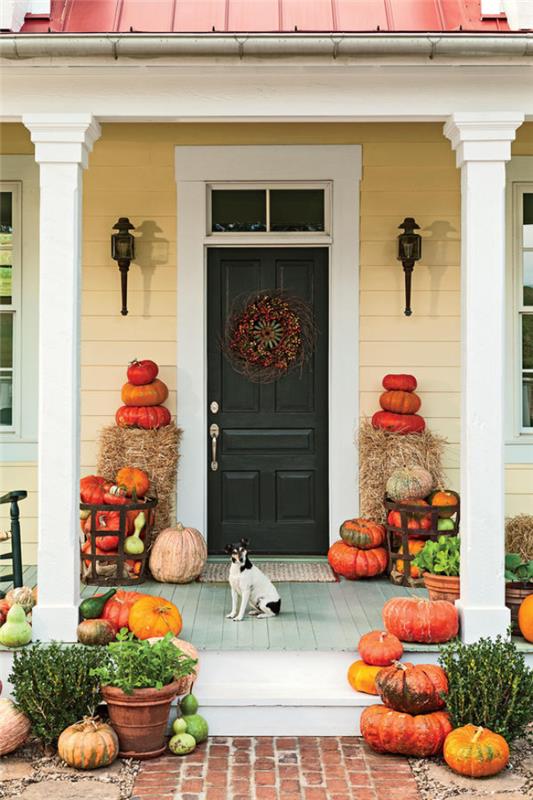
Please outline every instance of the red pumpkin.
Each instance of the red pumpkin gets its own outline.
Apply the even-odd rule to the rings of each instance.
[[[428,714],[412,715],[392,710],[383,705],[374,705],[363,709],[360,722],[361,733],[366,742],[376,751],[382,753],[392,753],[421,758],[437,755],[441,753],[445,739],[452,728],[447,712],[439,711]]]
[[[81,547],[81,551],[86,554],[88,553],[93,554],[92,545],[91,541],[87,540]],[[117,551],[115,550],[110,552],[104,551],[97,546],[94,552],[95,555],[103,556],[108,555],[115,555]],[[89,559],[85,559],[84,561],[86,568],[92,567],[93,562]]]
[[[342,540],[338,540],[330,548],[328,552],[328,560],[333,570],[338,574],[348,579],[353,580],[366,577],[372,577],[382,573],[386,568],[388,561],[388,554],[385,548],[379,547],[368,550],[362,550],[345,544]]]
[[[156,429],[170,424],[171,418],[170,412],[166,407],[158,405],[152,406],[130,406],[124,405],[118,409],[115,416],[116,424],[120,427],[135,427],[145,429]]]
[[[385,530],[383,526],[374,522],[360,518],[345,520],[340,527],[340,535],[343,541],[352,546],[365,550],[381,546],[385,539]]]
[[[141,361],[134,359],[130,364],[127,370],[127,376],[129,383],[136,385],[145,385],[154,381],[158,374],[158,366],[154,361],[147,359]]]
[[[108,483],[104,477],[93,475],[83,477],[80,481],[80,498],[83,503],[100,504],[104,502],[103,498],[106,490],[110,484]]]
[[[401,658],[403,654],[403,646],[397,637],[385,631],[372,631],[362,636],[358,644],[358,650],[361,657],[365,663],[375,666],[389,666],[395,661]]]
[[[416,532],[421,531],[423,532],[431,529],[431,515],[425,514],[418,514],[412,513],[407,515],[407,527],[412,533],[412,538],[418,538]],[[387,521],[390,526],[402,529],[401,511],[397,510],[391,510],[387,517]],[[425,501],[421,500],[410,499],[405,502],[406,505],[428,505]]]
[[[416,414],[421,405],[421,401],[417,394],[413,392],[409,392],[398,390],[397,391],[391,390],[383,393],[380,397],[379,402],[382,409],[400,414]]]
[[[129,501],[127,497],[126,492],[124,487],[120,487],[114,484],[104,493],[104,502],[109,505],[126,505]]]
[[[148,384],[139,386],[129,383],[124,384],[121,392],[122,402],[128,406],[158,406],[165,402],[168,396],[168,388],[161,380],[157,379]]]
[[[410,663],[395,662],[394,664],[381,670],[376,680],[376,686],[384,704],[394,710],[411,714],[418,714],[432,712],[444,708],[445,704],[444,696],[448,691],[448,683],[446,675],[443,669],[436,665],[414,665]]]
[[[402,434],[421,432],[425,429],[425,422],[423,418],[416,414],[398,414],[387,411],[379,411],[374,414],[372,418],[372,424],[375,429],[381,429]]]
[[[449,641],[457,635],[459,628],[459,620],[457,610],[453,604],[445,600],[433,601],[412,597],[395,597],[385,603],[382,613],[384,624],[387,630],[395,635],[402,641],[424,643],[441,643]]]
[[[96,531],[106,532],[120,531],[120,511],[103,512],[96,512],[95,527]],[[105,552],[116,550],[119,542],[119,537],[110,535],[96,537],[96,546]],[[84,530],[87,535],[91,532],[91,515],[85,521],[84,526]],[[125,525],[127,536],[131,531],[131,524],[127,515]]]
[[[413,375],[405,374],[388,374],[384,376],[382,383],[384,389],[388,391],[400,391],[413,392],[417,387],[417,380]]]
[[[111,623],[117,632],[124,627],[128,627],[128,622],[130,610],[136,601],[147,595],[133,591],[127,591],[119,589],[114,596],[107,601],[104,607],[101,617]]]
[[[117,485],[125,487],[127,494],[131,496],[135,493],[139,499],[144,497],[150,488],[150,481],[146,472],[135,467],[124,467],[118,471],[115,479]]]

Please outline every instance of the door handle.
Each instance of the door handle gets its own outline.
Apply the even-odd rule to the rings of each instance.
[[[210,466],[212,471],[217,471],[218,467],[217,456],[217,441],[220,434],[219,426],[215,423],[212,423],[209,429],[209,433],[211,438],[211,450],[212,458]]]

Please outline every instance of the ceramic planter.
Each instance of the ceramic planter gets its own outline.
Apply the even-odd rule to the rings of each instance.
[[[518,623],[518,611],[522,602],[528,595],[533,593],[533,582],[506,582],[505,604],[511,610],[511,625],[513,634],[520,634]]]
[[[447,576],[434,574],[426,572],[423,575],[424,584],[428,590],[430,600],[446,600],[453,603],[460,597],[460,580],[459,576]]]
[[[136,690],[130,695],[125,694],[122,690],[112,686],[102,686],[102,695],[107,704],[110,721],[118,736],[120,748],[119,756],[127,758],[147,759],[157,757],[163,754],[166,748],[165,737],[172,700],[177,696],[180,688],[180,682],[176,681],[159,690],[150,688]]]

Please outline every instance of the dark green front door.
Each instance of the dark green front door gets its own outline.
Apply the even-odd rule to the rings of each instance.
[[[222,553],[225,544],[245,537],[250,539],[252,552],[267,554],[325,554],[328,544],[328,250],[323,248],[212,248],[208,252],[208,426],[216,422],[220,430],[217,446],[218,469],[214,472],[210,466],[212,458],[211,442],[208,438],[208,545],[211,553]],[[300,296],[312,304],[318,333],[317,345],[313,356],[305,366],[271,384],[257,384],[236,372],[221,351],[220,342],[226,319],[236,295],[271,288]],[[218,411],[213,414],[212,403],[218,404]]]

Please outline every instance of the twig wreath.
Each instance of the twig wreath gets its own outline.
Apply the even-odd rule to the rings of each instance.
[[[236,371],[256,383],[272,383],[295,368],[303,366],[315,349],[317,334],[312,307],[301,298],[287,295],[281,290],[267,290],[239,296],[235,299],[226,323],[222,345],[223,352]]]

